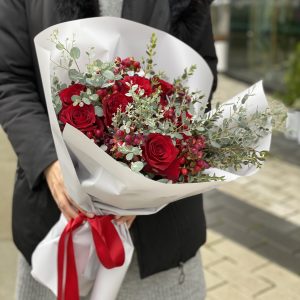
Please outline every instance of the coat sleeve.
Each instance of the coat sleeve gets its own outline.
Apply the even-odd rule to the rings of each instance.
[[[20,166],[24,171],[30,187],[33,188],[38,184],[43,177],[43,171],[49,164],[57,159],[49,123],[48,115],[37,91],[36,80],[33,64],[32,53],[35,52],[31,49],[24,0],[2,0],[0,3],[0,39],[1,43],[0,52],[0,122],[10,141],[18,158],[18,162]]]

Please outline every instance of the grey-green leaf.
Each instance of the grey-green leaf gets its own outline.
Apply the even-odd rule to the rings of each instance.
[[[92,94],[90,97],[91,100],[93,101],[97,101],[99,98],[100,97],[96,94]]]
[[[57,43],[59,44],[56,44],[56,48],[59,50],[63,50],[64,48],[64,47],[61,43]]]
[[[103,115],[103,109],[99,106],[95,106],[95,113],[98,117],[102,117]]]
[[[113,72],[109,70],[105,70],[102,74],[105,78],[109,80],[113,80],[115,77],[115,76]]]
[[[132,162],[131,165],[131,170],[135,172],[139,172],[143,169],[144,165],[143,162],[139,161],[137,162]]]
[[[91,103],[89,99],[85,97],[81,100],[87,105],[90,105]]]
[[[77,81],[83,78],[82,74],[75,69],[70,69],[68,73],[69,73],[69,78],[74,81]]]
[[[80,56],[80,49],[78,47],[74,47],[70,50],[70,54],[73,59],[78,59]]]
[[[126,160],[131,161],[132,160],[134,155],[133,154],[132,152],[128,153],[126,156]]]
[[[71,99],[73,102],[78,101],[82,100],[81,99],[81,97],[77,95],[73,95],[71,98]]]

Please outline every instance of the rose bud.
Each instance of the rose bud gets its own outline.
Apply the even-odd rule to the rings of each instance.
[[[125,140],[127,144],[130,144],[132,141],[132,137],[130,135],[126,135]]]
[[[203,156],[203,152],[202,151],[198,151],[198,155],[197,153],[198,159],[201,159]]]
[[[133,66],[136,70],[139,69],[140,69],[140,62],[136,61],[134,61]]]
[[[116,57],[115,59],[115,63],[118,64],[120,64],[122,60],[121,59],[120,57]]]
[[[130,58],[129,57],[125,58],[123,61],[122,59],[122,64],[126,67],[130,67],[132,62]]]
[[[139,145],[140,141],[141,142],[140,138],[136,137],[135,136],[133,143],[135,145]]]

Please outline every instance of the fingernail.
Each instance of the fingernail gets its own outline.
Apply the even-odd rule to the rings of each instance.
[[[116,220],[121,218],[121,216],[115,216],[115,218]]]
[[[87,215],[89,218],[93,218],[95,215],[91,213],[87,213]]]

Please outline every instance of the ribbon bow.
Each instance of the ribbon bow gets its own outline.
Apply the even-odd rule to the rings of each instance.
[[[75,259],[73,241],[72,235],[74,230],[81,226],[85,221],[89,222],[97,255],[100,261],[105,268],[109,269],[121,266],[124,264],[125,258],[125,253],[122,241],[112,221],[115,218],[111,215],[101,216],[96,216],[93,218],[87,218],[84,214],[80,214],[77,218],[70,220],[66,226],[60,237],[58,247],[58,291],[57,300],[80,300],[79,295],[78,278]],[[65,250],[67,250],[66,263],[65,260]]]

